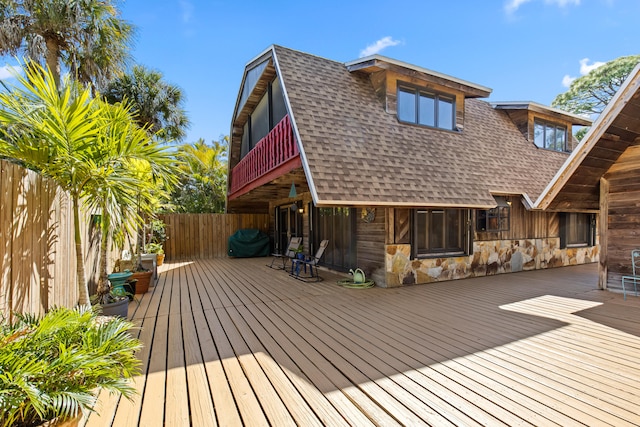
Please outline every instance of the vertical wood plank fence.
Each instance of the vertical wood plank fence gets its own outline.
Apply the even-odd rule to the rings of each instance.
[[[10,317],[12,312],[24,312],[41,313],[54,306],[73,306],[77,304],[78,294],[75,271],[76,265],[72,205],[70,197],[53,183],[38,174],[0,159],[0,316]],[[84,222],[81,227],[85,252],[85,265],[87,278],[92,282],[96,280],[98,267],[99,233]]]
[[[168,239],[164,246],[166,260],[219,258],[227,256],[227,239],[239,229],[256,228],[268,234],[269,228],[269,215],[265,214],[163,214],[158,217],[165,222]]]

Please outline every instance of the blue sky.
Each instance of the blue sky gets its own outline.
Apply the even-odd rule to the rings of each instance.
[[[119,3],[123,18],[138,27],[133,55],[136,62],[161,71],[166,80],[181,87],[187,96],[186,108],[192,124],[185,143],[202,138],[209,142],[229,133],[231,116],[246,63],[274,43],[341,62],[353,60],[366,53],[376,53],[493,88],[489,101],[534,101],[548,105],[557,94],[567,90],[563,84],[600,62],[640,53],[640,33],[637,22],[640,15],[640,0],[463,0],[369,1],[365,2],[342,0],[307,1],[147,0],[127,0]]]

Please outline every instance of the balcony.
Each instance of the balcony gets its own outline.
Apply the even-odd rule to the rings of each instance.
[[[301,163],[298,146],[291,125],[288,114],[262,139],[255,146],[233,169],[230,176],[229,200],[236,198],[297,168],[301,167]]]

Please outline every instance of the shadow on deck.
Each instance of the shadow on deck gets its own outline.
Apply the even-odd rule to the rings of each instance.
[[[511,274],[392,289],[345,289],[335,284],[340,277],[324,271],[322,283],[304,283],[265,266],[266,259],[219,259],[169,264],[163,270],[157,285],[129,308],[131,316],[142,327],[140,336],[146,347],[140,355],[146,375],[135,378],[141,394],[131,402],[116,396],[102,396],[99,416],[92,415],[86,425],[387,425],[511,425],[515,424],[548,425],[632,425],[640,423],[640,337],[640,305],[635,297],[622,301],[622,295],[597,290],[597,266],[591,265]]]

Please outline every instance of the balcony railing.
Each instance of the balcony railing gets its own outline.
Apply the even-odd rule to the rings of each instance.
[[[266,136],[259,141],[256,145],[232,170],[231,177],[230,194],[234,194],[259,178],[271,172],[291,160],[299,156],[299,150],[291,126],[289,117],[287,114]]]

